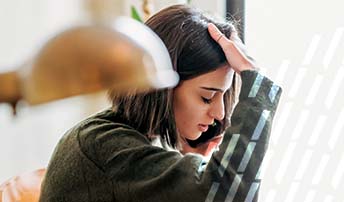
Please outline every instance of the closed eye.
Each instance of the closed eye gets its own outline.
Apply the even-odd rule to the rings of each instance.
[[[213,99],[208,99],[204,97],[201,97],[203,102],[206,104],[210,104],[212,100]]]

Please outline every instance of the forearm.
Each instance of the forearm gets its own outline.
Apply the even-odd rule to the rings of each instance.
[[[211,187],[207,196],[207,201],[245,201],[246,198],[257,201],[256,193],[260,185],[259,170],[265,153],[269,138],[272,122],[279,99],[281,93],[281,89],[275,85],[271,81],[254,71],[245,71],[241,74],[243,83],[240,95],[239,102],[236,107],[231,118],[232,126],[226,130],[223,142],[220,146],[220,150],[214,154],[204,172],[203,179],[206,180],[213,179]],[[217,171],[216,175],[214,177],[214,171]]]

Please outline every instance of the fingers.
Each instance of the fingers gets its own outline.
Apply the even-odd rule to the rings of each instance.
[[[209,33],[214,40],[218,43],[224,52],[228,60],[228,55],[232,50],[235,45],[234,42],[226,37],[213,23],[209,23],[208,25],[208,29]]]
[[[225,44],[229,42],[229,41],[225,35],[212,23],[209,23],[208,25],[208,29],[209,33],[214,40],[217,41],[218,44],[223,48],[224,48]]]
[[[234,30],[231,34],[230,39],[229,39],[225,36],[224,35],[213,23],[209,23],[208,26],[208,30],[212,38],[219,43],[220,46],[223,47],[229,42],[237,42],[239,44],[243,44],[241,40],[238,35],[238,33]],[[225,40],[221,41],[222,37]]]
[[[250,61],[250,59],[246,57],[246,50],[244,45],[241,41],[236,32],[231,33],[231,39],[235,40],[233,41],[231,40],[226,37],[214,24],[210,23],[208,25],[208,29],[209,33],[214,40],[220,45],[225,54],[227,60],[229,64],[233,69],[236,72],[240,74],[242,71],[246,70],[250,70],[254,69],[254,65],[252,61]]]

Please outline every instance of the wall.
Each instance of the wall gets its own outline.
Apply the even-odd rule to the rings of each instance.
[[[58,1],[52,0],[0,0],[0,45],[0,72],[18,69],[23,64],[32,57],[47,40],[56,34],[68,28],[82,23],[95,22],[109,22],[116,17],[120,15],[130,15],[130,6],[135,5],[139,10],[141,7],[141,0],[62,0]],[[54,148],[58,141],[65,131],[84,118],[100,110],[109,106],[109,105],[103,92],[98,95],[81,96],[32,107],[28,106],[24,103],[20,103],[18,109],[18,115],[14,117],[11,110],[10,106],[0,103],[0,182],[14,175],[42,167],[46,167]],[[202,7],[210,11],[214,11],[224,2],[219,0],[210,2],[205,0],[193,0],[192,4]],[[187,0],[169,0],[163,1],[153,0],[153,12],[157,11],[166,6],[177,3],[185,3]]]
[[[10,106],[0,103],[0,182],[14,175],[46,166],[56,144],[65,131],[87,116],[109,106],[104,93],[95,95],[81,96],[32,107],[24,103],[20,103],[18,107],[18,114],[14,118]],[[85,1],[79,0],[58,1],[52,0],[12,0],[10,1],[1,1],[0,12],[0,54],[0,72],[18,69],[23,64],[30,59],[47,40],[58,33],[70,27],[91,21],[91,17]]]

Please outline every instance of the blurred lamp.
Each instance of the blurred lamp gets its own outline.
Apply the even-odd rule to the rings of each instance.
[[[177,84],[178,80],[177,74],[173,69],[167,49],[157,35],[144,25],[132,19],[123,17],[118,19],[110,26],[102,26],[98,25],[74,27],[63,32],[54,37],[47,42],[29,64],[24,65],[16,71],[12,72],[7,72],[0,74],[0,102],[15,103],[20,100],[24,100],[31,105],[34,105],[81,94],[91,93],[111,88],[116,90],[120,93],[130,90],[136,90],[152,88],[160,88],[171,87]]]

